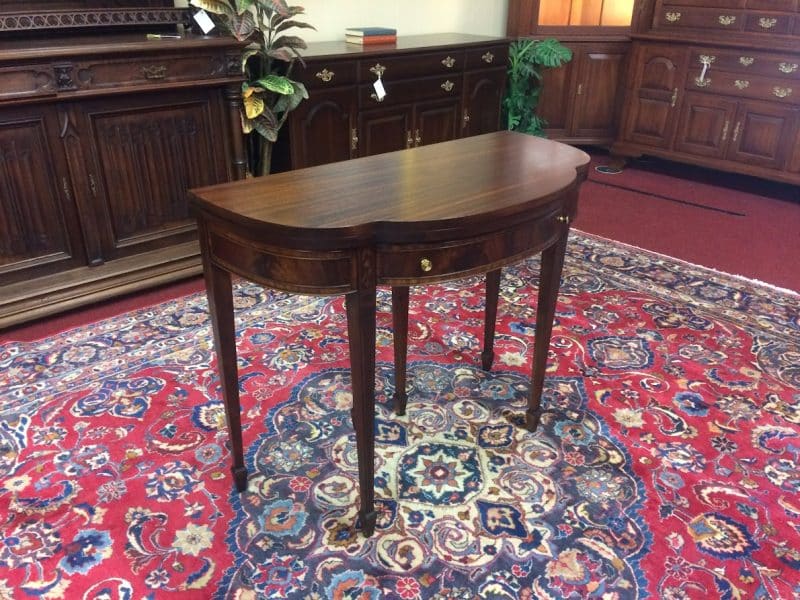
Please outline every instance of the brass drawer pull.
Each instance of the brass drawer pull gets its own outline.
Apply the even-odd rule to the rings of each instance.
[[[453,90],[455,84],[449,80],[447,80],[443,83],[442,83],[440,87],[444,90],[448,92],[452,91],[452,88]]]
[[[712,81],[710,78],[704,79],[699,78],[701,77],[695,77],[694,81],[696,86],[698,87],[705,88],[710,86]]]
[[[415,129],[415,137],[414,139],[415,147],[422,145],[422,140],[423,142],[419,129]]]
[[[370,96],[370,98],[379,103],[383,102],[385,98],[385,96],[381,97],[376,94],[377,93],[372,93]]]
[[[777,86],[773,88],[773,93],[776,97],[780,98],[784,98],[788,97],[792,95],[793,89],[791,88],[783,88]]]
[[[356,128],[352,128],[351,131],[351,150],[355,151],[356,150],[358,149],[358,141],[359,143],[358,131]]]
[[[781,62],[783,63],[779,63],[778,68],[782,73],[789,74],[797,71],[798,67],[798,63],[785,63]]]
[[[72,200],[72,195],[70,187],[68,182],[67,177],[62,177],[62,186],[66,199],[71,202]]]
[[[426,273],[431,271],[433,267],[431,260],[427,258],[422,258],[420,262],[420,266],[423,272],[427,272]]]
[[[162,65],[153,65],[151,66],[143,66],[141,70],[145,78],[151,80],[162,79],[166,77],[167,67]]]
[[[718,18],[719,23],[724,26],[728,26],[733,25],[736,21],[736,16],[732,16],[720,15]]]
[[[382,77],[386,70],[386,67],[380,64],[381,63],[376,63],[374,66],[369,69],[371,73],[372,73],[378,78]]]
[[[743,56],[739,58],[739,63],[744,66],[747,67],[751,66],[755,61],[756,60],[752,57],[747,57]]]
[[[747,80],[734,80],[734,85],[737,89],[742,90],[746,89],[750,86],[750,82]]]
[[[413,147],[413,142],[412,133],[410,130],[405,133],[407,133],[406,142],[406,148],[408,149]]]
[[[727,140],[730,123],[729,120],[725,120],[722,132],[721,138],[721,142],[725,142]]]
[[[770,29],[774,27],[777,23],[777,18],[767,18],[763,17],[759,19],[759,26],[764,29]]]
[[[567,224],[568,226],[571,220],[569,215],[559,215],[556,220],[561,223]]]
[[[736,125],[734,131],[732,140],[735,144],[737,141],[740,133],[741,127],[741,121],[738,121]]]
[[[447,68],[452,68],[455,64],[456,60],[450,56],[448,56],[440,62]]]
[[[462,128],[466,128],[470,121],[470,116],[467,108],[463,110],[462,121]]]
[[[486,63],[488,64],[493,62],[494,58],[494,54],[490,52],[487,51],[486,53],[481,56],[482,60]]]
[[[320,79],[321,81],[326,82],[330,82],[334,78],[335,74],[334,72],[329,70],[325,68],[321,71],[316,73],[316,77]]]
[[[674,23],[679,21],[681,17],[681,13],[679,12],[666,12],[665,15],[666,20],[671,23]]]
[[[671,107],[675,107],[678,97],[678,93],[679,91],[677,87],[673,89],[673,92],[671,97],[670,104]]]

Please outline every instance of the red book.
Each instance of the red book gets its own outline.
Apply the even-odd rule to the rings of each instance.
[[[378,35],[358,37],[348,35],[345,42],[362,45],[383,44],[389,44],[396,43],[397,39],[397,35]]]

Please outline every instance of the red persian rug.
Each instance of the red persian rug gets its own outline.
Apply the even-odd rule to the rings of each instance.
[[[367,540],[354,529],[357,493],[356,453],[351,423],[347,340],[342,298],[293,297],[240,282],[236,291],[245,446],[251,479],[245,493],[233,492],[225,427],[204,293],[148,308],[28,344],[10,343],[0,349],[0,598],[209,598],[398,599],[559,598],[799,598],[800,587],[800,297],[579,233],[572,233],[552,342],[541,427],[532,435],[518,425],[527,393],[535,317],[536,261],[504,270],[493,372],[479,369],[483,295],[480,279],[413,289],[410,318],[408,414],[395,418],[389,405],[393,387],[389,293],[379,296],[376,492],[380,513],[376,534]]]

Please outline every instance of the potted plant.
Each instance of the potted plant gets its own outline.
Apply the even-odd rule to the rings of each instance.
[[[289,114],[308,94],[303,84],[290,78],[294,62],[298,60],[302,61],[299,51],[306,48],[306,43],[300,37],[286,34],[287,30],[294,28],[314,29],[311,25],[294,19],[305,11],[302,6],[289,6],[285,0],[191,0],[190,4],[218,16],[218,20],[238,40],[250,43],[244,48],[242,56],[242,69],[246,79],[242,87],[243,106],[242,125],[244,133],[248,135],[249,162],[251,173],[259,175],[269,174],[270,169],[272,146]]]
[[[558,67],[572,60],[572,51],[555,39],[550,38],[541,40],[529,39],[520,39],[511,43],[509,49],[509,60],[507,92],[503,102],[504,120],[508,129],[544,137],[543,126],[547,124],[535,112],[542,89],[541,67]]]

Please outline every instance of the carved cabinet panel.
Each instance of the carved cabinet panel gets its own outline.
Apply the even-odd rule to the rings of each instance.
[[[727,158],[737,161],[774,169],[781,169],[784,165],[794,130],[794,120],[798,111],[776,104],[764,102],[741,101],[739,106]]]
[[[501,104],[505,93],[506,71],[504,67],[499,69],[471,72],[466,74],[464,82],[464,106],[462,116],[462,136],[470,136],[493,132],[498,130],[500,126]]]
[[[357,90],[348,86],[328,89],[312,90],[309,100],[302,103],[295,110],[288,125],[292,142],[292,164],[308,167],[350,159],[357,155],[359,139],[356,125],[357,113]],[[323,76],[328,77],[327,71]]]
[[[737,107],[736,102],[723,98],[689,92],[686,96],[681,114],[680,123],[675,145],[675,149],[684,152],[718,158],[724,157],[729,140],[734,128],[734,119]]]

